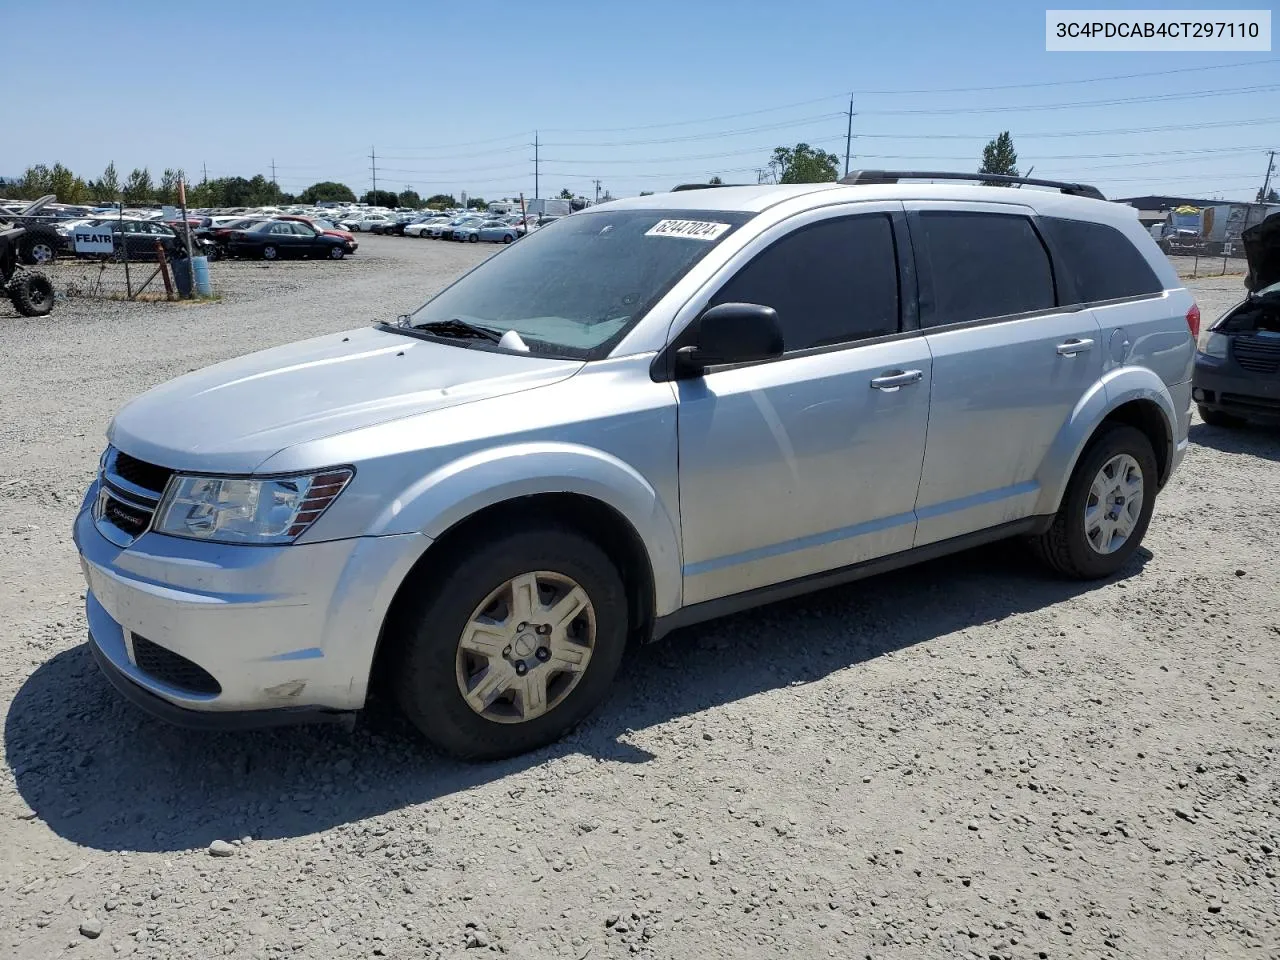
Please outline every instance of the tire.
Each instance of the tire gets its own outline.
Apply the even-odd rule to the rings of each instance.
[[[1232,428],[1244,425],[1245,421],[1238,417],[1198,404],[1197,410],[1200,417],[1207,425],[1223,428]]]
[[[345,255],[345,251],[341,245],[334,245],[330,247],[329,254],[329,258],[333,260],[342,260]]]
[[[263,247],[261,255],[264,260],[274,261],[279,259],[279,252],[275,245],[268,244]]]
[[[474,243],[479,241],[479,237],[478,234],[470,234],[468,237],[468,241]]]
[[[602,549],[583,535],[559,525],[541,524],[535,527],[487,539],[435,569],[436,580],[407,601],[392,621],[396,695],[403,712],[432,744],[449,755],[468,760],[492,760],[520,754],[555,742],[589,715],[604,700],[625,651],[628,617],[626,594],[620,575]],[[504,583],[536,572],[544,585],[557,576],[582,588],[594,617],[594,641],[582,673],[553,671],[555,661],[529,655],[533,644],[555,644],[527,631],[517,636],[511,625],[512,642],[488,658],[462,652],[460,645],[467,625],[491,596],[501,596]],[[514,696],[491,700],[484,715],[474,709],[462,693],[462,684],[479,676],[481,681],[500,663],[506,683],[522,684],[510,659],[514,647],[523,641],[531,647],[523,651],[533,665],[527,676],[540,668],[545,700],[554,700],[546,711],[530,719],[518,719],[524,709]],[[590,617],[584,610],[573,623],[576,630]],[[508,605],[504,620],[515,619]]]
[[[502,243],[509,244],[515,240],[514,236],[508,233],[503,235]]]
[[[1150,522],[1158,483],[1158,467],[1150,441],[1140,430],[1124,424],[1106,424],[1091,439],[1073,472],[1058,512],[1049,530],[1031,541],[1033,548],[1043,562],[1060,575],[1075,579],[1099,579],[1112,575],[1126,564],[1140,544]],[[1110,546],[1110,552],[1101,552],[1086,533],[1086,512],[1094,498],[1095,479],[1105,487],[1111,482],[1102,475],[1104,468],[1120,462],[1118,458],[1127,458],[1138,470],[1140,507],[1135,508],[1131,494],[1127,506],[1114,513],[1129,516],[1130,529],[1120,544]],[[1100,514],[1100,539],[1106,537],[1112,513]],[[1116,483],[1123,481],[1117,474]]]
[[[31,227],[19,239],[19,260],[26,265],[43,266],[50,264],[57,259],[57,254],[62,245],[60,236],[55,231],[45,227]]]
[[[9,297],[17,312],[25,317],[38,317],[48,315],[52,310],[55,298],[54,286],[48,277],[42,273],[30,271],[24,271],[13,278],[9,285]]]

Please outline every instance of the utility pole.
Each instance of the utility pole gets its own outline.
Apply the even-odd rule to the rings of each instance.
[[[373,205],[377,206],[377,186],[376,163],[376,148],[371,146],[371,155],[370,153],[372,176],[372,193]]]
[[[848,116],[846,139],[846,147],[844,169],[844,175],[848,177],[849,173],[851,150],[852,120],[854,115],[854,97],[851,93]]]
[[[202,182],[208,182],[207,169],[207,163],[202,161]]]
[[[1266,202],[1270,185],[1272,175],[1274,168],[1276,150],[1270,151],[1268,167],[1263,186],[1258,197],[1258,202]]]
[[[595,189],[595,203],[599,204],[600,194],[601,179],[594,179]]]
[[[276,173],[276,165],[273,157],[271,161],[272,177],[272,182],[278,191],[278,185]]]
[[[535,199],[540,198],[539,187],[539,140],[537,131],[535,131],[535,141],[534,145],[535,153],[534,161],[535,169]]]

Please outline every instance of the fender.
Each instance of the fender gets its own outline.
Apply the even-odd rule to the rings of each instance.
[[[554,442],[529,442],[483,450],[449,462],[417,481],[398,497],[376,518],[369,532],[378,535],[418,532],[436,540],[454,525],[482,509],[518,497],[549,493],[571,493],[593,498],[611,507],[633,527],[647,552],[654,579],[656,615],[667,615],[680,607],[682,594],[681,557],[677,528],[659,494],[643,475],[621,460],[603,451],[577,444]]]
[[[1041,489],[1034,510],[1035,515],[1047,516],[1056,513],[1076,464],[1086,445],[1104,419],[1120,406],[1135,400],[1147,400],[1155,403],[1163,415],[1169,444],[1168,463],[1176,463],[1176,437],[1178,420],[1174,403],[1166,386],[1156,374],[1144,367],[1126,366],[1109,371],[1085,393],[1059,432],[1040,466],[1036,479]]]

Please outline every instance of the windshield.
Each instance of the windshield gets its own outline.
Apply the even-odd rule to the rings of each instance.
[[[552,223],[489,259],[422,306],[409,319],[414,328],[458,319],[502,333],[515,330],[534,352],[583,359],[600,359],[690,268],[753,214],[721,211],[618,210],[580,213]]]

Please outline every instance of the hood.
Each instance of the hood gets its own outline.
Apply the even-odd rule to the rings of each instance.
[[[1241,240],[1244,247],[1249,269],[1245,283],[1248,290],[1257,291],[1280,281],[1280,213],[1276,213],[1241,232]]]
[[[582,367],[583,362],[477,350],[426,341],[374,328],[365,328],[312,339],[251,354],[178,377],[135,398],[119,411],[108,430],[109,442],[139,459],[177,469],[213,472],[248,472],[288,446],[443,408],[545,386],[570,377]]]

